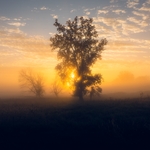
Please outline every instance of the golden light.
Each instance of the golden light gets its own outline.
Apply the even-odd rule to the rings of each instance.
[[[69,82],[67,82],[67,87],[70,87],[71,86]]]
[[[71,78],[74,79],[75,77],[75,75],[72,71],[71,76]]]
[[[66,87],[70,89],[71,88],[73,88],[73,83],[75,78],[75,74],[74,71],[71,71],[69,74],[68,78],[66,82]]]

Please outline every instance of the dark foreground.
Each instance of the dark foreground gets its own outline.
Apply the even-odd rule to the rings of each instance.
[[[50,149],[62,149],[66,148],[73,149],[110,149],[114,148],[121,149],[134,149],[138,148],[143,150],[150,149],[150,99],[148,98],[142,100],[138,99],[128,100],[106,100],[79,102],[71,101],[67,103],[64,99],[58,102],[56,99],[52,104],[51,99],[34,100],[36,99],[26,100],[1,100],[0,105],[0,149],[21,149],[19,150],[28,149],[39,149],[43,150]]]

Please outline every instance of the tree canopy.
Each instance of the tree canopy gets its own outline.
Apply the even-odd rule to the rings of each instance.
[[[83,99],[83,96],[88,93],[89,89],[89,87],[94,86],[95,86],[95,90],[100,91],[99,86],[101,83],[102,78],[101,74],[97,74],[93,75],[91,69],[91,68],[98,58],[101,58],[101,53],[107,43],[107,40],[105,39],[98,40],[98,34],[96,30],[94,25],[92,25],[93,21],[93,19],[92,18],[86,19],[82,17],[75,17],[73,21],[69,20],[67,21],[65,25],[60,24],[56,18],[54,25],[57,29],[58,33],[54,35],[54,36],[50,38],[50,45],[52,48],[52,50],[57,50],[57,54],[59,62],[56,67],[58,74],[64,82],[65,81],[66,81],[71,73],[73,73],[75,77],[74,78],[73,87],[74,85],[73,94],[73,95],[79,97],[79,99]]]

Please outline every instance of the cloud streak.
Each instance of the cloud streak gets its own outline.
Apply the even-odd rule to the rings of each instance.
[[[50,15],[55,19],[59,18],[58,17],[58,15],[52,14]]]
[[[117,9],[112,11],[113,12],[119,15],[119,14],[123,13],[127,13],[126,12],[125,10]]]
[[[46,10],[49,9],[44,6],[39,9],[41,10]]]
[[[135,8],[135,5],[136,7],[139,3],[139,0],[128,0],[127,3],[127,7],[130,8]]]
[[[14,29],[10,28],[2,28],[0,31],[0,48],[1,46],[0,54],[0,58],[1,60],[5,60],[9,59],[9,56],[11,56],[11,60],[13,60],[16,62],[17,59],[20,58],[24,59],[26,63],[31,62],[32,64],[45,65],[42,63],[50,63],[51,59],[53,62],[56,58],[56,54],[52,52],[51,51],[49,44],[49,41],[39,36],[29,36],[23,32],[18,28]],[[7,61],[3,61],[3,65],[4,64],[9,62],[9,60]]]
[[[7,24],[18,27],[25,26],[26,24],[27,23],[15,22],[11,22]]]
[[[0,16],[0,20],[5,21],[7,21],[11,19],[4,16]]]

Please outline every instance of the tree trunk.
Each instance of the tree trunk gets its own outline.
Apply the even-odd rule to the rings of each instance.
[[[83,91],[84,91],[82,79],[79,81],[77,81],[76,85],[75,83],[75,87],[74,96],[78,97],[79,101],[83,101],[84,100],[83,95]]]
[[[82,91],[80,91],[79,98],[80,102],[81,101],[85,100],[83,99],[83,95]]]
[[[83,89],[84,91],[83,86],[82,79],[79,85],[79,89],[78,93],[79,95],[78,94],[79,97],[80,102],[81,101],[85,100],[83,98]]]

